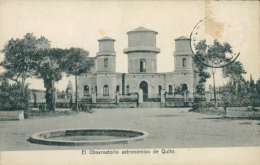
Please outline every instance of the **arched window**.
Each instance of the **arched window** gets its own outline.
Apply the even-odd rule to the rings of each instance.
[[[119,92],[120,90],[120,86],[118,84],[116,87],[116,91]]]
[[[159,95],[161,95],[161,91],[162,87],[160,84],[158,87],[158,91]]]
[[[185,67],[186,67],[186,59],[184,57],[182,60],[182,66]]]
[[[172,85],[169,85],[169,90],[168,88],[169,93],[172,93]]]
[[[108,96],[109,94],[109,86],[108,85],[104,85],[103,88],[103,94],[104,96]]]
[[[84,91],[84,95],[89,95],[89,86],[88,85],[84,85],[84,89],[83,87]]]
[[[104,68],[108,68],[108,59],[106,57],[104,60]]]
[[[188,90],[188,88],[187,84],[183,84],[182,87],[182,91]]]
[[[128,84],[126,88],[127,88],[127,94],[131,93],[130,92],[130,86]]]
[[[140,72],[146,72],[146,62],[143,58],[140,62]]]

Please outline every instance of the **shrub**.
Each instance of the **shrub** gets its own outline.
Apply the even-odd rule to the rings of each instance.
[[[22,87],[20,83],[19,82],[16,84],[9,84],[8,80],[4,78],[0,87],[0,106],[1,110],[13,111],[14,110],[24,110],[26,115],[28,109],[29,111],[30,109],[30,92],[27,84],[24,88],[24,92],[22,92]]]
[[[198,102],[194,102],[192,106],[192,109],[195,110],[199,109],[199,107],[200,107]]]
[[[203,104],[203,108],[208,108],[215,107],[215,104],[211,102],[206,102],[204,103]]]

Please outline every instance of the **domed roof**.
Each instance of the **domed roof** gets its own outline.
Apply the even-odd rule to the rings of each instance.
[[[184,36],[182,36],[177,38],[176,37],[175,41],[178,40],[189,40],[191,39]]]
[[[143,27],[138,27],[140,28],[137,28],[128,32],[127,33],[127,34],[131,33],[140,32],[153,32],[157,34],[159,33],[153,30],[148,29]]]
[[[112,41],[115,41],[115,39],[114,39],[106,36],[102,38],[97,41],[110,41],[108,40]]]

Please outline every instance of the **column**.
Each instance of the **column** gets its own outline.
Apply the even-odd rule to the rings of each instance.
[[[165,103],[165,89],[161,89],[161,102],[164,103]]]

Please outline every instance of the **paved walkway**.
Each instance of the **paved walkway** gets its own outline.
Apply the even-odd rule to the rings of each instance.
[[[1,133],[0,137],[1,141],[0,145],[2,150],[6,151],[23,150],[46,150],[93,149],[123,149],[127,148],[131,149],[150,148],[186,148],[209,147],[229,147],[260,146],[260,121],[250,120],[234,120],[222,119],[217,116],[214,116],[189,112],[187,108],[147,109],[129,108],[131,109],[94,109],[94,113],[87,113],[81,112],[75,115],[43,118],[38,118],[28,119],[21,121],[1,121],[0,130],[1,128]],[[116,128],[142,130],[148,132],[150,135],[148,139],[144,141],[140,141],[127,144],[117,145],[72,147],[66,146],[49,146],[37,144],[33,144],[27,141],[31,135],[40,132],[61,129],[70,129],[72,128]]]

